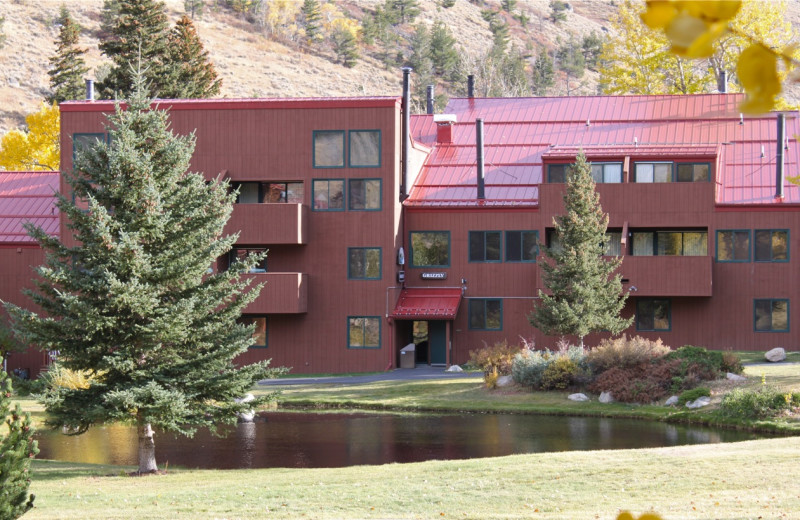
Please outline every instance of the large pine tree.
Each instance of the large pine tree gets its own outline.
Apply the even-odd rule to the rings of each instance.
[[[177,23],[169,35],[168,42],[167,76],[163,81],[160,96],[164,98],[208,98],[218,94],[221,86],[222,80],[218,78],[214,67],[198,36],[194,25],[190,18],[184,15]]]
[[[11,410],[10,405],[12,390],[11,382],[4,370],[0,370],[0,416],[5,424],[0,426],[0,519],[13,519],[17,518],[33,507],[34,496],[28,494],[30,479],[29,469],[31,460],[38,452],[37,441],[33,440],[34,432],[29,414],[22,412],[19,403]]]
[[[568,176],[564,201],[566,214],[554,218],[555,234],[558,240],[558,247],[543,247],[546,260],[538,265],[542,270],[543,285],[553,294],[547,294],[540,290],[538,303],[529,317],[531,324],[549,335],[573,335],[578,337],[582,347],[584,337],[591,332],[608,331],[614,334],[620,333],[632,323],[632,318],[626,319],[619,316],[628,294],[623,294],[620,275],[613,272],[621,265],[622,259],[604,258],[607,242],[606,235],[608,216],[603,212],[591,173],[591,167],[581,152]]]
[[[51,69],[48,73],[53,94],[46,98],[49,103],[59,103],[66,100],[76,100],[84,98],[84,80],[89,70],[83,57],[87,49],[78,47],[80,32],[80,27],[73,19],[69,11],[63,5],[59,18],[60,26],[59,35],[56,43],[57,47],[56,54],[50,58]]]
[[[301,9],[304,19],[305,35],[309,42],[312,42],[320,38],[322,14],[318,0],[305,0]]]
[[[153,429],[191,435],[199,427],[216,428],[236,421],[236,414],[269,400],[271,396],[246,403],[234,403],[259,380],[275,373],[266,362],[237,368],[232,361],[252,344],[253,327],[237,324],[242,309],[256,297],[261,287],[250,289],[247,281],[238,276],[260,258],[253,258],[222,273],[209,271],[216,259],[229,251],[236,237],[221,235],[235,200],[225,181],[206,182],[202,175],[187,172],[194,147],[194,136],[176,136],[169,130],[168,112],[151,108],[141,73],[136,74],[136,89],[127,107],[119,106],[109,118],[110,145],[102,142],[77,153],[73,174],[63,172],[75,196],[58,195],[58,209],[67,219],[77,245],[71,246],[35,227],[28,228],[46,253],[46,264],[38,268],[37,290],[28,293],[44,313],[38,314],[8,304],[19,338],[27,343],[59,352],[59,361],[68,369],[87,370],[97,378],[87,389],[50,389],[45,397],[49,425],[81,433],[94,424],[120,420],[138,426],[140,473],[157,471]]]

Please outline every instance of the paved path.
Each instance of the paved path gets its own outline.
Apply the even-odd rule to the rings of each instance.
[[[349,376],[306,377],[271,379],[259,381],[259,385],[276,386],[311,384],[360,384],[380,381],[440,379],[475,377],[480,377],[480,372],[446,372],[444,367],[433,367],[425,365],[412,369],[395,369],[387,372],[363,375]]]

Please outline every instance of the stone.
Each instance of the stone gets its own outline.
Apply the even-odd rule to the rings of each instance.
[[[237,416],[239,422],[253,422],[255,415],[255,410],[250,410],[238,413]],[[255,399],[254,394],[248,393],[241,398],[236,398],[233,400],[237,403],[247,403],[252,401]]]
[[[673,395],[666,400],[665,405],[666,406],[673,406],[677,405],[679,401],[679,397],[675,395]]]
[[[612,394],[609,392],[602,392],[599,397],[599,402],[602,403],[613,403],[614,401]]]
[[[496,382],[496,386],[499,388],[506,387],[510,386],[514,384],[513,377],[509,375],[499,376]]]
[[[703,407],[709,405],[711,402],[711,398],[706,396],[702,396],[695,400],[686,403],[686,407],[691,409]]]
[[[569,400],[574,401],[580,402],[589,401],[590,399],[589,397],[582,393],[573,393],[575,394],[570,394],[568,397]]]
[[[774,348],[765,353],[765,359],[770,362],[778,362],[786,360],[786,351],[782,348]]]
[[[728,372],[726,375],[726,379],[733,381],[745,381],[746,377],[736,374]]]
[[[451,365],[451,366],[447,368],[446,372],[458,373],[463,372],[463,369],[458,365]]]

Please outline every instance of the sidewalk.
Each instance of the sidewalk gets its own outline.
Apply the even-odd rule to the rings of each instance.
[[[282,386],[308,384],[360,384],[381,381],[406,380],[415,380],[481,377],[481,372],[446,372],[444,367],[434,367],[427,365],[421,365],[413,369],[395,369],[387,372],[353,376],[344,375],[340,376],[311,377],[286,378],[262,380],[258,384],[268,386]]]

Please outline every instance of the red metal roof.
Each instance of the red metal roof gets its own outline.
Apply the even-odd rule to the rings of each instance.
[[[59,221],[58,210],[55,206],[56,200],[54,196],[59,187],[59,172],[41,171],[43,172],[0,172],[0,243],[12,244],[35,243],[25,230],[22,224],[29,222],[44,229],[46,233],[55,236],[59,234]]]
[[[258,109],[331,108],[359,108],[392,107],[400,105],[402,98],[397,96],[373,96],[375,97],[319,98],[277,98],[213,99],[203,99],[155,100],[153,104],[172,110],[247,110]],[[59,105],[61,112],[113,112],[115,105],[113,101],[64,101]]]
[[[433,147],[404,204],[410,207],[459,207],[500,206],[534,207],[538,205],[538,186],[542,181],[545,162],[571,160],[581,148],[590,160],[622,159],[626,157],[668,160],[717,159],[717,204],[775,204],[776,114],[741,117],[739,109],[743,94],[710,94],[686,96],[601,96],[546,98],[477,98],[451,99],[444,113],[456,115],[452,143],[436,144],[436,128],[431,115],[411,116],[412,138]],[[477,200],[475,118],[484,118],[485,200]],[[786,176],[800,175],[800,146],[789,136],[789,147],[784,154]],[[786,112],[786,136],[800,135],[800,120],[797,112]],[[800,187],[786,181],[783,203],[800,203]]]
[[[431,288],[408,288],[402,290],[391,317],[402,319],[418,319],[422,320],[433,319],[445,319],[450,320],[455,319],[462,297],[461,289]]]

